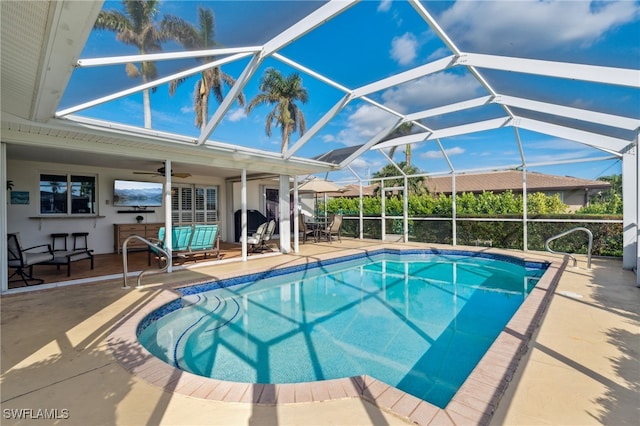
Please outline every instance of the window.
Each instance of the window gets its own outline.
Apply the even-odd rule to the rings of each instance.
[[[552,197],[556,195],[558,195],[559,199],[563,202],[564,202],[564,192],[562,191],[546,191],[544,192],[547,197]]]
[[[40,174],[40,214],[49,214],[72,215],[76,214],[93,215],[97,214],[96,209],[96,176],[85,176],[66,174]]]
[[[209,223],[218,221],[218,187],[192,185],[185,184],[172,187],[172,222],[179,225],[197,223]]]

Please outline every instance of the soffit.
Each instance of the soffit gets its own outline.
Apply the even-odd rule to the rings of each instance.
[[[48,18],[52,5],[48,2],[37,2],[3,1],[0,5],[0,13],[2,17],[2,23],[0,31],[1,64],[2,110],[26,118],[31,115],[32,102],[37,89],[40,59],[43,49]]]
[[[2,90],[2,111],[24,118],[45,122],[53,116],[89,34],[102,5],[102,1],[2,1],[0,7],[2,22],[0,36],[2,74],[1,78]]]
[[[106,130],[85,128],[64,122],[41,124],[18,119],[2,121],[2,134],[4,142],[29,147],[25,149],[12,148],[9,153],[19,153],[24,160],[61,162],[62,163],[92,165],[104,167],[127,168],[154,171],[163,161],[167,160],[194,167],[184,171],[205,176],[215,176],[228,177],[238,175],[238,170],[245,168],[249,173],[259,173],[301,175],[331,171],[331,166],[318,162],[295,158],[285,161],[274,156],[263,156],[231,149],[223,150],[200,146],[180,146],[171,141],[155,139],[149,135],[115,134]]]

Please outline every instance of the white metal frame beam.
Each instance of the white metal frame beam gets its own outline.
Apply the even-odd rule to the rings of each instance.
[[[622,161],[622,184],[623,198],[625,202],[623,206],[623,228],[622,232],[623,244],[623,268],[629,270],[640,267],[640,254],[638,249],[640,240],[640,202],[637,195],[640,191],[640,160],[638,157],[640,153],[636,145],[635,149],[629,151],[623,154]],[[636,284],[640,286],[640,270],[636,270]]]
[[[420,120],[425,118],[447,114],[490,104],[493,98],[492,96],[483,96],[477,98],[438,107],[406,115],[406,121],[411,121]]]
[[[640,120],[636,119],[598,112],[570,107],[511,96],[502,95],[498,95],[492,102],[543,113],[565,117],[629,130],[637,130],[640,126]]]
[[[524,129],[581,143],[612,154],[620,156],[620,152],[629,145],[629,141],[594,133],[540,121],[526,118],[517,118],[517,127]]]
[[[351,101],[351,95],[346,95],[341,99],[303,135],[301,136],[299,140],[288,149],[284,154],[284,159],[288,159],[314,136],[336,115]]]
[[[343,168],[369,149],[392,131],[401,123],[402,123],[402,119],[398,119],[393,125],[383,129],[366,143],[361,146],[361,147],[340,163],[339,167]]]
[[[494,119],[457,126],[435,130],[431,133],[427,132],[409,135],[397,138],[375,145],[371,149],[384,149],[399,145],[415,143],[435,139],[439,139],[501,128],[510,125],[524,129],[577,142],[620,156],[620,152],[630,145],[631,141],[621,139],[554,124],[531,119],[518,117],[512,121],[509,117]]]
[[[256,53],[236,81],[210,119],[198,138],[197,144],[201,145],[205,143],[213,131],[222,120],[226,113],[253,75],[256,72],[262,61],[261,55]]]
[[[422,18],[432,29],[451,51],[458,57],[463,53],[460,50],[441,27],[438,23],[418,0],[410,0],[411,4],[413,7]],[[474,66],[467,66],[468,70],[489,93],[493,96],[497,94],[493,88]],[[508,106],[502,105],[503,109],[510,117],[514,117],[514,115]]]
[[[108,102],[146,90],[175,80],[193,75],[208,69],[220,66],[243,58],[252,54],[250,53],[238,53],[238,54],[227,57],[182,71],[165,77],[105,96],[56,112],[54,117],[60,118],[70,114]]]
[[[471,53],[464,53],[456,60],[456,65],[473,66],[484,68],[552,77],[623,86],[640,88],[640,70],[628,69],[608,67],[562,62],[549,61],[492,55]]]
[[[270,55],[285,46],[289,44],[313,30],[357,3],[357,0],[343,0],[341,1],[332,1],[325,4],[297,22],[264,44],[263,54],[266,56]]]
[[[237,97],[257,70],[265,58],[272,55],[279,49],[289,44],[341,13],[348,8],[355,4],[354,0],[349,1],[333,2],[327,3],[279,34],[263,45],[261,51],[257,52],[225,97],[201,133],[196,144],[203,145],[220,122]]]
[[[454,56],[449,56],[406,71],[378,81],[374,82],[353,90],[353,94],[354,98],[362,97],[373,93],[381,91],[406,82],[445,70],[453,65],[456,59]]]
[[[249,47],[221,48],[194,51],[176,52],[148,54],[132,55],[109,57],[78,59],[77,66],[81,68],[131,63],[152,62],[207,57],[219,57],[223,55],[231,55],[241,53],[246,53],[250,54],[255,53],[261,50],[262,46],[247,46]]]
[[[510,116],[494,119],[435,130],[431,133],[427,132],[409,135],[397,138],[375,145],[372,149],[384,149],[403,144],[413,143],[435,139],[440,139],[444,138],[500,128],[507,126],[511,120]]]

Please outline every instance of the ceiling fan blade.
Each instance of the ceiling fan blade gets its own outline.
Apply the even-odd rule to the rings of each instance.
[[[163,164],[163,166],[159,168],[156,172],[137,172],[135,171],[132,173],[137,174],[143,174],[155,176],[165,176],[166,170],[164,166]],[[176,173],[172,172],[171,175],[172,177],[183,178],[187,178],[193,176],[189,173]]]

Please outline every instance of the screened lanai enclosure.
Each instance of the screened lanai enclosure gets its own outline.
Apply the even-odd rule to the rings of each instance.
[[[467,245],[485,245],[522,250],[544,250],[545,239],[579,226],[591,229],[603,255],[623,257],[621,267],[637,271],[640,261],[638,252],[640,88],[640,4],[628,1],[595,2],[585,1],[328,1],[63,1],[0,2],[2,115],[0,175],[8,190],[0,192],[2,248],[6,252],[6,233],[20,232],[26,245],[37,245],[54,232],[89,231],[97,253],[112,252],[114,224],[133,222],[138,206],[145,222],[162,224],[220,222],[224,241],[235,241],[235,217],[243,222],[240,241],[247,241],[247,213],[255,209],[278,218],[280,251],[297,251],[299,185],[312,178],[326,179],[353,191],[350,197],[332,193],[326,210],[344,215],[344,233],[350,237]],[[572,177],[587,206],[606,190],[590,193],[588,186],[604,177],[619,177],[623,214],[579,216],[533,209],[531,192],[562,198],[563,188],[550,184],[542,189],[532,186],[533,176]],[[466,210],[466,190],[458,187],[463,176],[478,175],[480,190],[484,175],[503,171],[519,172],[518,185],[502,189],[514,194],[514,208],[473,215]],[[125,209],[116,205],[113,184],[116,180],[163,183],[162,201],[153,209],[143,203]],[[429,182],[445,178],[447,188],[429,186]],[[58,206],[45,208],[48,199],[61,199]],[[6,273],[2,273],[2,292],[7,290]],[[202,208],[186,209],[191,200]],[[242,242],[243,258],[247,259],[247,244]],[[7,255],[0,260],[6,272]]]

